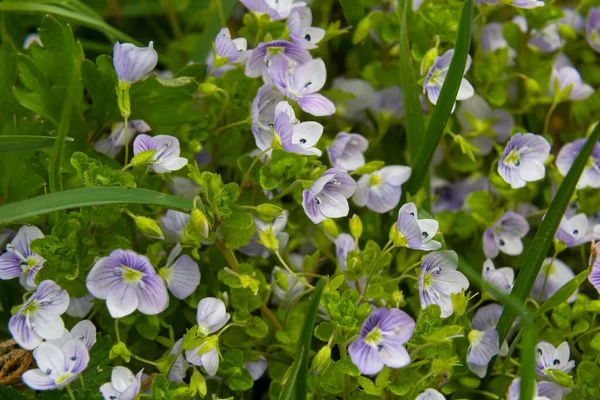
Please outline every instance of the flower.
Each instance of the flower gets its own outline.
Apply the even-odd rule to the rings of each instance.
[[[478,309],[471,323],[471,330],[468,335],[469,347],[467,351],[467,361],[469,369],[476,375],[481,378],[485,377],[487,373],[487,368],[489,363],[493,357],[500,353],[499,334],[496,328],[504,307],[497,304],[489,304]]]
[[[586,39],[588,43],[596,52],[600,53],[600,7],[594,7],[590,9],[587,17],[586,28]]]
[[[267,361],[265,357],[261,355],[258,360],[252,361],[247,361],[244,366],[250,373],[254,381],[258,380],[263,375],[267,368]]]
[[[433,206],[434,213],[441,211],[448,210],[452,211],[459,210],[463,207],[469,194],[476,191],[486,189],[488,184],[488,179],[485,177],[476,177],[463,179],[452,183],[438,178],[432,178],[432,187],[437,198]]]
[[[158,56],[156,52],[153,48],[153,42],[149,41],[149,46],[145,48],[141,48],[129,43],[122,44],[117,41],[114,46],[113,51],[113,64],[118,76],[119,81],[131,84],[137,82],[143,78],[155,68],[158,60]]]
[[[555,235],[555,238],[563,242],[568,248],[577,246],[595,240],[600,240],[600,233],[595,233],[593,229],[589,233],[588,230],[589,222],[590,222],[585,214],[581,213],[568,218],[565,214],[563,217]]]
[[[377,112],[387,114],[390,118],[399,119],[404,116],[404,101],[402,93],[402,89],[398,86],[394,85],[395,86],[389,86],[375,92],[375,103],[369,107],[373,112]]]
[[[454,251],[446,250],[441,250],[427,255],[423,261],[419,281],[419,292],[421,307],[423,309],[432,304],[438,305],[441,310],[441,317],[446,318],[453,314],[454,311],[450,294],[459,293],[469,287],[469,281],[461,272],[457,271],[458,263],[458,256]]]
[[[260,43],[255,49],[251,51],[247,61],[245,72],[246,76],[254,78],[262,76],[266,84],[272,81],[269,75],[268,67],[273,64],[276,60],[282,59],[289,63],[289,68],[293,68],[298,65],[302,65],[313,59],[307,50],[288,41],[282,40],[278,40],[265,43]]]
[[[545,5],[544,1],[538,0],[511,0],[513,1],[509,4],[517,8],[530,9],[544,6]]]
[[[274,134],[273,130],[275,115],[275,109],[278,104],[284,100],[284,96],[270,84],[264,84],[258,91],[252,103],[252,132],[254,136],[257,147],[263,151],[269,148],[273,142]]]
[[[559,19],[559,23],[570,26],[575,32],[580,33],[584,31],[585,27],[585,21],[582,15],[577,12],[573,9],[569,8],[561,8],[564,14],[564,18]]]
[[[134,400],[140,392],[143,369],[141,370],[134,376],[130,370],[121,366],[117,366],[112,368],[111,377],[111,381],[102,385],[99,389],[105,400]]]
[[[350,251],[356,250],[356,242],[352,236],[346,233],[341,233],[335,240],[336,256],[339,266],[343,273],[346,269],[346,260],[347,256]]]
[[[327,74],[325,64],[322,59],[310,60],[299,66],[283,57],[273,58],[272,62],[268,68],[268,71],[275,87],[288,98],[297,102],[302,110],[314,116],[325,116],[335,114],[335,106],[332,101],[317,92],[322,89],[326,81]]]
[[[114,158],[125,145],[125,126],[123,122],[119,122],[112,125],[111,132],[109,136],[105,139],[100,140],[95,143],[94,149],[98,152],[106,155],[109,157]],[[144,120],[133,120],[128,122],[128,139],[130,143],[136,134],[148,132],[152,130],[150,126]]]
[[[364,165],[365,165],[365,158],[363,153],[368,149],[368,140],[360,134],[352,133],[339,132],[335,139],[329,147],[327,147],[327,153],[332,166],[347,171],[352,171]]]
[[[316,43],[323,39],[326,33],[324,29],[312,27],[312,14],[309,7],[293,8],[288,20],[287,25],[289,35],[293,42],[299,46],[308,49],[312,49],[317,48]]]
[[[89,360],[89,355],[87,350],[83,343],[77,339],[73,339],[61,347],[48,343],[42,343],[32,352],[38,368],[26,371],[22,376],[22,380],[26,385],[35,390],[49,390],[60,389],[68,385],[77,378],[82,371],[87,367]]]
[[[553,397],[558,394],[553,386],[550,382],[540,382],[538,385],[538,382],[534,381],[534,385],[533,400],[558,400],[562,399],[562,393],[561,391],[559,397]],[[509,388],[508,393],[507,400],[520,400],[520,382],[521,378],[515,378],[512,382]]]
[[[201,345],[191,350],[185,350],[186,360],[191,364],[204,367],[209,375],[214,376],[218,370],[219,364],[219,356],[217,348],[218,344],[218,336],[208,336],[218,331],[225,325],[230,318],[230,315],[226,311],[225,305],[222,300],[211,297],[202,299],[198,304],[197,311],[198,334],[207,339]],[[214,347],[206,352],[201,348],[212,345]]]
[[[506,142],[510,137],[514,124],[514,119],[509,113],[501,109],[494,109],[493,111],[484,98],[475,94],[473,97],[461,103],[457,112],[457,117],[461,125],[462,131],[466,136],[469,142],[474,145],[479,149],[479,154],[486,155],[490,153],[495,142],[502,143]]]
[[[596,257],[596,258],[589,274],[588,277],[589,282],[594,286],[599,293],[600,295],[600,257]],[[600,253],[600,243],[597,243],[595,249],[596,253]]]
[[[530,133],[524,135],[518,133],[510,139],[505,148],[501,159],[498,165],[498,172],[505,182],[509,183],[513,189],[524,187],[526,183],[540,180],[544,178],[545,174],[545,168],[544,164],[548,158],[550,153],[550,144],[544,137]]]
[[[169,297],[163,281],[146,256],[137,254],[130,250],[117,249],[111,252],[109,256],[99,259],[93,266],[86,279],[87,288],[94,296],[100,299],[106,299],[106,304],[110,314],[114,318],[121,318],[133,313],[136,309],[145,314],[150,315],[158,314],[167,308],[169,301]]]
[[[160,269],[158,273],[166,282],[168,288],[175,297],[182,300],[191,295],[196,289],[200,283],[201,275],[198,265],[190,256],[186,255],[179,256],[183,248],[178,242],[170,253],[167,260],[166,266]]]
[[[509,46],[503,35],[503,28],[501,23],[489,23],[484,27],[480,41],[481,47],[485,55],[489,52],[494,52],[499,49],[507,48],[508,58],[508,66],[514,66],[514,61],[516,57],[516,51]]]
[[[11,317],[9,323],[9,329],[16,342],[22,347],[27,350],[32,350],[39,346],[43,339],[51,340],[60,338],[64,332],[64,324],[60,316],[66,311],[69,303],[69,297],[66,291],[60,288],[57,284],[50,280],[44,280],[39,285],[35,293],[21,305],[16,314]]]
[[[532,30],[532,36],[528,42],[528,46],[544,53],[551,53],[561,48],[564,44],[564,42],[561,38],[558,31],[558,24],[555,22],[550,22],[543,27],[540,31]]]
[[[522,253],[523,249],[522,238],[527,235],[530,227],[526,219],[522,216],[511,211],[507,211],[494,224],[494,225],[486,230],[483,235],[483,247],[484,253],[487,258],[496,258],[500,252],[510,255],[518,255]]]
[[[410,167],[404,166],[388,166],[369,174],[363,174],[357,183],[357,188],[352,200],[359,206],[367,206],[369,209],[378,213],[385,213],[395,208],[399,203],[402,191],[401,185],[409,179],[412,171]]]
[[[545,302],[564,285],[573,278],[575,277],[575,275],[571,268],[561,260],[548,257],[544,261],[531,290],[530,295],[532,298],[538,302]],[[568,303],[573,303],[577,298],[579,292],[578,288],[568,299]]]
[[[348,352],[352,361],[364,375],[374,375],[381,371],[386,364],[391,368],[401,368],[410,364],[410,356],[403,346],[412,336],[415,326],[415,322],[408,314],[396,308],[389,309],[383,308],[377,308],[370,315],[361,327],[359,338],[349,345]]]
[[[134,156],[145,151],[154,150],[156,151],[151,160],[148,167],[159,173],[165,173],[179,170],[185,166],[189,160],[180,156],[180,148],[179,141],[176,137],[168,135],[158,135],[153,137],[143,134],[136,137],[134,144]]]
[[[365,116],[365,110],[375,107],[378,102],[378,96],[373,87],[369,82],[361,79],[347,79],[342,77],[338,77],[333,80],[333,84],[332,86],[334,90],[340,90],[353,96],[353,98],[344,100],[341,104],[338,104],[338,112],[350,120],[362,120]]]
[[[563,342],[556,348],[551,344],[542,340],[536,347],[536,371],[539,377],[543,379],[548,379],[548,374],[546,370],[556,369],[568,374],[575,366],[575,361],[569,360],[570,356],[570,350],[568,342]]]
[[[526,33],[528,32],[528,26],[526,18],[522,15],[518,14],[511,19],[511,22],[517,26],[521,32]]]
[[[305,2],[298,2],[294,3],[294,0],[240,0],[244,6],[258,14],[268,14],[272,20],[277,20],[286,19],[295,8],[307,6]]]
[[[176,242],[180,241],[184,239],[185,226],[186,226],[190,219],[190,215],[182,212],[171,210],[167,210],[164,216],[159,219],[160,226],[166,237],[166,242]]]
[[[447,51],[441,56],[437,57],[427,73],[423,86],[423,92],[426,93],[431,103],[436,104],[448,71],[454,53],[453,49]],[[460,85],[456,99],[460,101],[469,99],[475,93],[472,85],[467,79],[463,78]],[[462,75],[464,76],[469,69],[472,61],[470,55],[468,55],[465,68]]]
[[[69,306],[66,312],[69,316],[77,318],[84,318],[91,310],[93,306],[91,302],[94,298],[93,294],[87,293],[84,297],[76,298],[70,298]]]
[[[566,66],[558,69],[554,68],[552,70],[552,75],[550,83],[550,93],[557,99],[561,101],[568,100],[576,101],[579,100],[584,100],[591,96],[594,92],[594,89],[589,85],[582,83],[582,79],[578,71],[574,67]]]
[[[405,204],[400,208],[396,228],[396,233],[395,244],[399,247],[405,246],[410,249],[429,251],[441,248],[441,243],[433,239],[437,232],[440,224],[434,219],[423,219],[419,220],[417,217],[417,210],[415,204],[411,202]]]
[[[304,155],[312,155],[321,156],[321,150],[314,147],[322,135],[323,131],[323,126],[315,121],[300,122],[296,119],[294,111],[287,101],[283,101],[278,103],[275,109],[274,131],[282,148],[289,152]]]
[[[278,216],[271,222],[267,222],[255,216],[254,219],[256,227],[256,232],[250,240],[249,244],[238,249],[239,251],[248,256],[253,257],[260,255],[263,258],[268,258],[271,252],[264,245],[259,242],[259,232],[263,232],[272,229],[274,235],[277,239],[279,243],[279,248],[282,249],[286,247],[290,236],[285,232],[283,232],[287,224],[288,216],[287,209],[282,214]]]
[[[47,340],[47,342],[55,345],[59,347],[63,346],[73,339],[76,339],[82,342],[88,351],[90,350],[96,342],[96,328],[93,323],[89,320],[83,320],[74,325],[70,332],[65,328],[62,335],[59,339]]]
[[[327,218],[338,218],[347,216],[349,212],[349,205],[347,199],[353,195],[357,188],[357,184],[349,174],[342,170],[335,168],[330,168],[319,178],[313,183],[309,190],[303,190],[303,196],[302,205],[307,216],[316,224],[321,222]]]
[[[189,366],[182,353],[183,337],[175,343],[170,352],[170,354],[177,357],[174,362],[172,367],[167,377],[170,382],[174,382],[183,383],[186,371]]]
[[[429,388],[417,396],[415,400],[445,400],[445,397],[438,391],[434,389]]]
[[[32,251],[30,246],[32,241],[44,237],[44,235],[38,227],[25,225],[21,227],[11,243],[6,246],[6,252],[0,256],[0,280],[6,280],[19,277],[22,285],[28,290],[36,287],[35,276],[42,267],[45,261],[40,255]]]
[[[228,64],[237,63],[240,64],[246,61],[248,57],[247,46],[247,41],[244,37],[237,38],[232,40],[230,32],[228,28],[221,29],[216,38],[214,43],[216,56],[226,60],[227,64],[219,67],[213,70],[215,66],[215,55],[211,51],[206,59],[207,67],[207,74],[213,73],[211,74],[214,76],[218,77],[233,66]]]
[[[509,267],[505,267],[498,269],[496,269],[492,260],[488,258],[483,265],[482,277],[484,281],[488,282],[498,290],[504,293],[508,293],[512,290],[512,286],[514,282],[514,270]]]
[[[582,189],[587,187],[596,188],[600,188],[600,143],[597,142],[594,146],[592,153],[586,164],[577,184],[577,189]],[[556,161],[556,165],[561,175],[566,176],[577,156],[584,146],[587,141],[586,137],[566,144],[562,147],[557,156]]]

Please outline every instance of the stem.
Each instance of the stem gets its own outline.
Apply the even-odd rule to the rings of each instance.
[[[287,188],[282,192],[276,196],[271,199],[270,202],[272,202],[278,200],[286,195],[292,191],[298,184],[307,181],[305,180],[296,180]]]
[[[181,28],[176,14],[174,9],[173,8],[173,0],[169,0],[166,9],[167,7],[167,16],[169,20],[173,34],[176,39],[181,39],[182,35]],[[220,4],[220,0],[216,3]]]
[[[73,392],[69,384],[68,386],[67,384],[66,389],[71,400],[75,400],[75,397]]]
[[[114,323],[115,328],[117,343],[121,342],[119,330],[119,318],[115,319],[115,325]]]
[[[213,134],[216,134],[236,126],[243,125],[251,122],[247,119],[246,119],[244,120],[243,120],[231,123],[221,127],[213,131]]]
[[[85,385],[84,381],[83,376],[81,373],[79,376],[81,387],[82,390],[85,391]]]
[[[238,262],[236,257],[232,250],[228,248],[226,248],[222,241],[218,238],[216,242],[218,248],[221,252],[229,265],[233,271],[237,272],[238,270]]]
[[[243,191],[246,183],[250,176],[251,172],[255,166],[262,156],[272,149],[272,147],[270,147],[264,150],[255,157],[252,162],[245,174],[241,182],[240,187],[240,191]]]
[[[302,283],[307,286],[311,288],[315,287],[306,282],[300,279],[296,274],[287,264],[283,259],[280,254],[279,251],[275,251],[275,253],[280,262],[286,269],[296,280],[297,281]]]
[[[261,311],[267,318],[272,323],[276,330],[283,330],[283,327],[279,321],[269,308],[264,304],[261,304],[260,309]]]
[[[549,125],[551,116],[556,107],[558,103],[559,102],[555,99],[547,113],[545,120],[544,129],[544,133],[548,133]]]
[[[132,357],[137,360],[141,362],[146,363],[152,365],[156,367],[158,367],[158,363],[145,359],[136,355],[132,353],[131,352],[131,357]]]
[[[125,144],[125,152],[124,165],[128,166],[129,146],[129,141],[128,116],[124,116],[124,124]]]
[[[223,105],[217,117],[217,121],[220,121],[224,115],[228,105],[229,99],[229,97],[228,92],[220,88],[217,88],[217,91],[221,93],[225,96],[225,100]]]
[[[369,275],[361,296],[360,301],[364,301],[364,297],[366,294],[369,285],[376,270],[377,270],[380,263],[382,259],[384,254],[388,251],[389,251],[388,247],[393,243],[391,240],[384,246],[384,250],[382,251]]]
[[[344,385],[343,400],[349,400],[350,398],[350,376],[346,374],[345,373],[344,380]],[[338,345],[340,352],[341,359],[344,360],[348,357],[346,344],[342,344],[344,345]]]

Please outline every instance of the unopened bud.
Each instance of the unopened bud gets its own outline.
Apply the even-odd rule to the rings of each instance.
[[[164,240],[164,235],[160,227],[157,222],[153,219],[146,217],[136,216],[134,219],[136,225],[141,232],[146,236],[155,239]]]
[[[275,284],[280,287],[283,291],[287,291],[288,289],[288,277],[282,269],[276,267],[274,275],[275,279]]]
[[[355,214],[351,219],[349,225],[351,234],[355,239],[359,239],[361,237],[363,230],[363,225],[361,220],[359,216]]]
[[[204,95],[209,95],[209,96],[213,94],[217,91],[218,87],[211,83],[207,82],[199,85],[197,89],[197,93]]]
[[[370,19],[368,15],[360,21],[357,26],[353,36],[353,44],[357,44],[361,42],[366,39],[369,34],[371,27]]]
[[[540,88],[539,84],[538,83],[535,79],[529,78],[528,77],[525,81],[525,86],[527,91],[532,93],[536,93],[539,92]]]
[[[334,238],[337,238],[340,232],[338,227],[336,223],[331,219],[326,219],[321,223],[323,228],[327,234]]]
[[[262,219],[271,220],[279,216],[284,212],[283,208],[273,204],[268,203],[264,203],[256,207],[256,210],[260,215]]]
[[[399,308],[405,305],[406,304],[403,293],[401,290],[395,290],[392,294],[392,298],[393,298],[397,308]]]
[[[143,166],[148,164],[153,158],[156,152],[155,148],[150,150],[144,151],[135,155],[131,161],[131,165],[134,167]]]
[[[327,367],[331,361],[331,349],[328,345],[324,345],[319,351],[313,359],[312,364],[312,368],[315,374],[318,374],[327,368]]]
[[[193,227],[197,234],[204,238],[208,237],[210,229],[209,223],[207,217],[203,212],[198,209],[194,209],[191,214],[190,223]]]
[[[190,383],[190,388],[192,392],[192,396],[199,395],[203,398],[207,393],[207,386],[206,381],[203,375],[195,368],[191,378]]]

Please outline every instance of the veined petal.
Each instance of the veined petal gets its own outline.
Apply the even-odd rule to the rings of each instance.
[[[135,287],[126,282],[120,282],[108,294],[106,304],[112,318],[121,318],[134,312],[138,306],[138,298]]]

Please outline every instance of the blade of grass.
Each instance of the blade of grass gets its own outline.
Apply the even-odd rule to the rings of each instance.
[[[323,290],[325,286],[326,280],[322,278],[318,282],[312,295],[308,309],[306,313],[303,327],[297,349],[293,367],[282,391],[279,397],[280,400],[305,400],[307,396],[307,388],[308,360],[313,334],[313,330],[317,315],[320,298]]]
[[[346,21],[349,25],[356,26],[361,19],[365,16],[364,8],[360,0],[340,0],[340,2],[343,12]]]
[[[57,138],[54,136],[44,136],[22,135],[9,135],[5,136],[0,136],[0,152],[8,152],[32,150],[54,147]],[[66,137],[63,139],[68,142],[72,142],[74,138]]]
[[[193,205],[191,200],[186,199],[146,189],[122,187],[97,187],[93,188],[81,188],[52,193],[5,205],[0,207],[0,223],[6,223],[23,220],[33,216],[49,213],[53,211],[97,205],[120,203],[132,203],[156,205],[183,212],[190,213]]]
[[[236,3],[236,0],[216,0],[221,3],[217,5],[210,19],[208,24],[205,28],[201,37],[191,58],[195,62],[204,62],[212,47],[212,43],[221,29],[225,27],[222,21],[228,19]]]
[[[518,298],[520,303],[524,304],[530,292],[544,260],[550,249],[556,231],[568,205],[580,176],[591,154],[594,147],[600,138],[600,125],[598,125],[591,134],[557,191],[528,251],[517,276],[511,293]],[[500,335],[500,341],[504,340],[516,317],[515,313],[509,309],[505,309],[501,317],[497,328]]]
[[[473,14],[473,0],[465,0],[461,14],[454,54],[437,103],[435,107],[424,137],[412,164],[412,174],[407,186],[408,193],[415,194],[424,183],[431,161],[442,136],[456,99],[465,68],[471,41]],[[429,188],[426,188],[426,193],[430,193]]]

